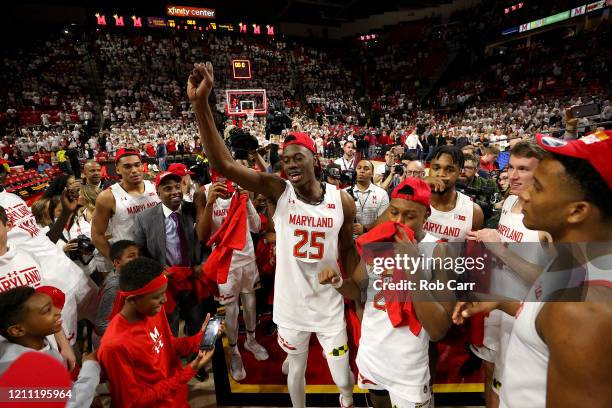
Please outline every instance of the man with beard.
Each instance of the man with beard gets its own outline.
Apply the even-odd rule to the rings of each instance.
[[[300,132],[291,133],[284,139],[281,163],[288,180],[283,179],[274,174],[256,172],[241,165],[234,160],[217,131],[208,98],[214,83],[212,63],[197,64],[188,80],[187,93],[193,106],[202,142],[212,168],[247,190],[263,194],[276,205],[274,220],[277,239],[276,251],[278,268],[276,273],[273,319],[278,326],[278,343],[289,355],[288,387],[293,406],[298,408],[305,407],[305,375],[310,335],[315,332],[324,351],[333,380],[340,389],[340,406],[352,407],[354,377],[349,368],[347,336],[342,296],[330,286],[320,284],[316,275],[323,265],[336,265],[340,258],[344,270],[353,271],[359,261],[353,238],[353,223],[355,216],[355,202],[347,193],[320,182],[315,178],[315,169],[320,170],[314,143],[308,134]]]
[[[110,243],[122,240],[134,240],[133,227],[135,215],[158,204],[160,201],[154,184],[143,179],[143,166],[139,151],[135,149],[121,148],[115,154],[116,170],[122,176],[122,181],[113,185],[98,195],[92,221],[92,241],[101,254],[109,258]],[[110,233],[110,238],[105,234]]]
[[[432,189],[431,204],[432,213],[424,225],[424,230],[444,241],[451,242],[463,242],[469,231],[482,228],[484,221],[484,215],[479,205],[475,203],[466,195],[455,190],[455,186],[464,164],[464,156],[459,148],[452,146],[441,146],[432,153],[429,175],[426,180]]]
[[[524,301],[505,300],[493,302],[459,302],[452,317],[456,323],[462,323],[464,319],[478,313],[499,309],[516,318],[509,343],[504,364],[504,381],[500,398],[501,408],[534,408],[547,407],[564,408],[583,406],[599,408],[612,406],[612,394],[608,391],[612,378],[612,344],[609,340],[612,334],[612,282],[610,275],[612,264],[609,247],[612,236],[612,164],[609,159],[612,155],[612,131],[599,131],[577,140],[565,141],[537,134],[538,144],[552,154],[540,162],[535,172],[533,184],[521,193],[523,222],[527,229],[548,231],[554,242],[574,245],[558,246],[559,254],[545,269],[544,273],[535,281]]]
[[[343,147],[344,155],[333,162],[340,166],[341,170],[345,171],[346,170],[355,170],[355,143],[349,140],[344,143]]]

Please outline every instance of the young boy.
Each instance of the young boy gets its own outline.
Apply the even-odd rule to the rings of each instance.
[[[109,323],[109,316],[112,310],[116,298],[119,291],[119,276],[121,272],[121,268],[140,255],[139,247],[132,240],[121,240],[112,244],[110,248],[109,253],[114,269],[105,279],[100,290],[101,298],[96,317],[95,328],[98,335],[102,336],[105,332]]]
[[[56,306],[48,294],[27,286],[20,286],[4,292],[0,293],[0,334],[7,339],[0,342],[0,374],[7,370],[10,365],[22,354],[33,351],[37,351],[51,356],[63,363],[63,359],[58,350],[47,340],[47,336],[60,332],[62,328],[61,310]],[[81,407],[90,406],[95,396],[95,390],[100,378],[100,366],[96,360],[95,352],[85,355],[77,381],[73,384],[69,401],[66,407]]]
[[[53,271],[43,270],[37,261],[27,252],[22,249],[20,245],[8,241],[9,232],[13,227],[4,208],[0,205],[0,293],[19,287],[26,286],[36,289],[44,285],[60,286],[59,278],[55,277]],[[67,295],[65,299],[72,307],[63,308],[62,319],[65,329],[54,332],[54,338],[59,348],[71,371],[77,362],[65,332],[69,332],[71,326],[68,322],[76,319],[76,301],[74,296]]]
[[[108,376],[113,406],[124,407],[143,407],[147,406],[181,408],[189,407],[187,400],[187,383],[212,357],[213,351],[199,351],[198,356],[184,368],[179,358],[197,351],[202,336],[202,332],[190,337],[175,338],[172,334],[163,307],[168,280],[163,271],[163,266],[150,258],[139,257],[126,264],[122,269],[119,278],[120,290],[116,299],[110,322],[101,342],[98,357]],[[203,327],[207,325],[210,317],[208,314]]]

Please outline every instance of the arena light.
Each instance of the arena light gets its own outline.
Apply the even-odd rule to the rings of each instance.
[[[256,24],[253,24],[253,34],[259,35],[260,33],[261,35],[261,30],[260,25]]]
[[[272,36],[276,35],[275,34],[274,31],[274,27],[269,25],[266,25],[267,33],[267,35]]]
[[[240,31],[239,29],[240,33],[245,33],[247,32],[247,28],[246,24],[240,23],[239,22]]]

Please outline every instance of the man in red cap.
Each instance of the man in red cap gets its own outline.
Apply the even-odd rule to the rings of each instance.
[[[366,256],[367,244],[388,242],[390,247],[397,242],[412,244],[413,240],[418,243],[413,256],[424,254],[432,255],[437,238],[424,231],[423,226],[430,213],[430,188],[424,180],[408,177],[394,189],[388,209],[380,216],[372,229],[357,240],[358,247],[362,249],[362,261],[348,279],[343,280],[333,267],[319,273],[319,281],[323,284],[329,284],[336,288],[342,295],[355,300],[362,299],[362,288],[368,288],[361,329],[361,335],[356,362],[359,369],[359,387],[369,390],[374,408],[394,406],[401,407],[430,407],[433,403],[430,382],[428,351],[430,339],[436,341],[442,338],[451,325],[450,315],[455,303],[447,301],[441,302],[425,294],[424,301],[409,301],[416,298],[416,291],[410,290],[410,297],[407,301],[395,298],[381,285],[387,278],[377,272]],[[375,247],[373,255],[381,256],[385,248]],[[434,278],[443,281],[447,280],[436,270]],[[423,277],[428,280],[431,271],[427,271]],[[407,288],[399,292],[409,292]]]
[[[273,319],[278,326],[278,343],[288,354],[288,387],[293,406],[300,408],[305,406],[305,375],[310,335],[315,332],[325,353],[333,380],[340,389],[340,404],[344,407],[352,407],[354,378],[349,368],[348,345],[342,296],[330,286],[320,284],[316,275],[326,265],[336,265],[339,259],[345,272],[354,270],[359,261],[353,238],[353,224],[356,212],[354,200],[346,193],[317,180],[315,170],[320,169],[314,143],[308,134],[299,131],[285,137],[281,162],[288,181],[270,173],[256,172],[241,165],[234,160],[217,131],[208,99],[214,83],[212,63],[196,65],[188,80],[187,93],[193,105],[201,139],[212,168],[247,190],[262,194],[277,205],[274,218],[277,240],[276,252],[278,269],[276,274]]]
[[[504,384],[501,389],[500,408],[578,407],[608,407],[612,405],[612,395],[609,390],[612,379],[612,342],[612,291],[610,243],[612,234],[612,131],[599,131],[577,140],[567,141],[537,134],[538,144],[552,154],[542,160],[535,171],[533,185],[519,195],[523,203],[523,223],[528,229],[548,231],[554,242],[566,245],[557,247],[559,254],[538,278],[523,302],[511,301],[458,303],[453,318],[457,324],[477,313],[498,309],[516,317],[504,364]],[[559,277],[573,278],[564,286],[551,286],[559,282]],[[557,298],[562,293],[564,299],[585,301],[562,302]]]
[[[143,164],[138,150],[129,148],[120,148],[115,155],[116,171],[121,177],[121,182],[117,183],[100,193],[97,199],[92,221],[92,241],[101,254],[108,258],[109,256],[110,243],[122,240],[133,240],[132,228],[135,215],[146,209],[155,206],[159,201],[154,184],[143,179]],[[110,233],[110,237],[106,234]]]
[[[189,202],[193,202],[194,196],[198,188],[196,184],[195,184],[190,176],[196,174],[189,170],[185,164],[181,163],[174,163],[169,166],[167,171],[179,175],[181,178],[181,187],[183,194],[183,199]]]

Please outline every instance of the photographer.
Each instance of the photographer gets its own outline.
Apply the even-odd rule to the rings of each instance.
[[[377,218],[386,210],[389,205],[389,197],[385,190],[372,183],[373,165],[369,160],[362,160],[357,164],[356,171],[356,184],[345,190],[354,198],[356,206],[356,213],[355,222],[353,225],[353,234],[357,236],[361,235],[369,230],[374,224]]]
[[[464,161],[464,166],[459,177],[457,185],[457,189],[472,198],[475,202],[479,204],[483,211],[486,219],[490,217],[492,213],[492,204],[499,192],[496,182],[492,179],[487,179],[479,175],[477,171],[478,160],[474,156],[466,155]]]

